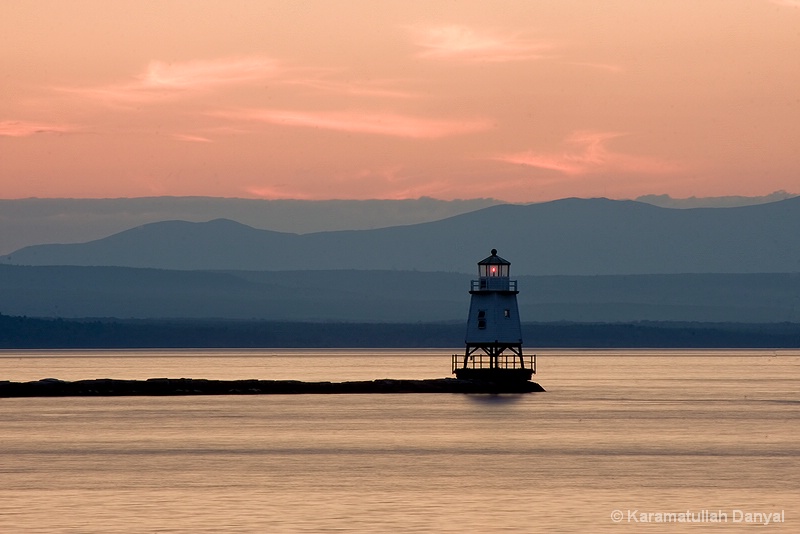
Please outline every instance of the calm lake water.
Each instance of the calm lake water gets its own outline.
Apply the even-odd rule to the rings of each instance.
[[[538,380],[548,393],[503,396],[443,394],[0,399],[0,532],[49,533],[436,532],[712,532],[751,531],[799,532],[800,520],[800,351],[540,351]],[[215,351],[0,351],[0,380],[170,377],[174,378],[343,380],[385,378],[432,378],[450,375],[448,351]]]

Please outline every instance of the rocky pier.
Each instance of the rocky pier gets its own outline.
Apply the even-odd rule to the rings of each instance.
[[[395,379],[384,379],[368,381],[324,382],[310,382],[290,380],[222,380],[179,378],[154,378],[143,380],[98,379],[71,381],[47,378],[38,381],[22,382],[0,381],[0,398],[42,397],[141,396],[233,395],[249,395],[336,394],[459,393],[466,394],[492,394],[544,392],[543,388],[536,382],[528,381],[496,382],[447,378],[413,380]]]

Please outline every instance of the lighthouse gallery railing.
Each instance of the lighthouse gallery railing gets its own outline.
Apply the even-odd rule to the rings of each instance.
[[[517,291],[517,280],[509,280],[506,278],[500,278],[487,277],[476,280],[471,280],[471,291]]]
[[[497,368],[506,369],[515,369],[522,368],[531,369],[536,375],[536,354],[522,355],[522,362],[519,355],[511,353],[497,355]],[[467,357],[466,365],[464,365],[464,355],[452,354],[452,367],[451,372],[455,372],[456,369],[462,368],[485,369],[492,368],[492,363],[489,355],[482,353],[474,353]]]

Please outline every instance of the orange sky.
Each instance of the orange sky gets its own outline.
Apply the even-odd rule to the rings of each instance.
[[[665,193],[675,196],[763,195],[781,189],[800,194],[800,0],[783,0],[423,1],[119,0],[16,0],[0,3],[0,197],[112,197],[170,195],[320,199],[492,197],[513,202],[540,201],[570,196],[623,198]]]

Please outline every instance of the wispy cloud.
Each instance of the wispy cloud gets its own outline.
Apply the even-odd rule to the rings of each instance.
[[[302,86],[317,90],[321,93],[384,98],[408,99],[420,97],[418,93],[394,87],[398,80],[376,80],[352,82],[342,82],[321,77],[309,77],[287,78],[281,81],[288,85]]]
[[[421,48],[420,57],[431,59],[450,59],[466,61],[491,62],[505,62],[529,60],[542,58],[544,52],[554,47],[554,43],[538,42],[520,38],[516,35],[505,35],[483,31],[478,31],[466,25],[449,25],[411,28],[414,44]]]
[[[437,179],[426,173],[413,172],[403,165],[379,165],[375,166],[335,171],[326,174],[323,181],[287,184],[258,185],[246,188],[245,192],[249,195],[272,199],[283,198],[301,199],[322,198],[342,198],[342,191],[349,189],[354,192],[349,194],[347,198],[360,199],[404,199],[441,194],[448,194],[453,185],[447,179]]]
[[[74,87],[57,87],[58,90],[113,103],[139,103],[163,100],[184,95],[188,92],[200,92],[223,86],[239,85],[275,76],[280,70],[278,62],[269,58],[231,58],[170,63],[161,61],[151,61],[145,70],[131,81],[100,86],[78,88]]]
[[[633,173],[656,174],[669,173],[678,169],[675,164],[654,158],[630,155],[612,151],[606,146],[608,141],[628,134],[614,132],[577,131],[564,141],[564,150],[560,152],[545,152],[529,151],[496,156],[491,158],[500,161],[555,171],[568,175],[585,175],[611,171]]]
[[[425,138],[432,139],[465,134],[486,130],[491,127],[491,122],[482,119],[456,120],[432,119],[388,112],[340,111],[303,111],[268,109],[250,109],[246,110],[217,112],[210,114],[217,117],[241,121],[254,121],[286,126],[315,128],[347,132],[411,138]]]
[[[780,5],[782,6],[796,8],[800,8],[800,0],[769,0],[774,4]]]
[[[159,61],[154,61],[149,64],[145,72],[140,78],[141,86],[147,88],[190,89],[202,89],[222,85],[239,84],[261,79],[275,74],[278,70],[278,62],[268,58],[231,58],[233,59],[199,60],[180,63],[170,63]]]
[[[76,126],[67,124],[59,124],[39,122],[6,120],[7,121],[0,121],[0,136],[11,137],[25,137],[40,134],[61,134],[74,132],[80,129]]]
[[[399,81],[388,79],[345,82],[331,79],[331,69],[289,68],[275,59],[262,57],[247,57],[243,58],[228,58],[179,62],[151,61],[142,72],[123,82],[84,87],[55,87],[57,91],[78,95],[116,105],[129,105],[163,101],[231,86],[242,86],[266,80],[273,84],[303,86],[325,93],[386,98],[415,98],[420,96],[413,92],[395,87]]]
[[[624,70],[622,66],[615,64],[606,63],[586,62],[576,62],[565,62],[568,64],[577,66],[584,67],[616,73],[622,72]]]
[[[177,140],[182,141],[188,142],[209,143],[213,142],[213,140],[209,138],[197,135],[185,134],[173,134],[172,137]]]
[[[306,200],[314,198],[304,190],[288,186],[283,183],[278,185],[267,186],[261,185],[244,187],[244,191],[249,195],[265,199],[287,199]]]

